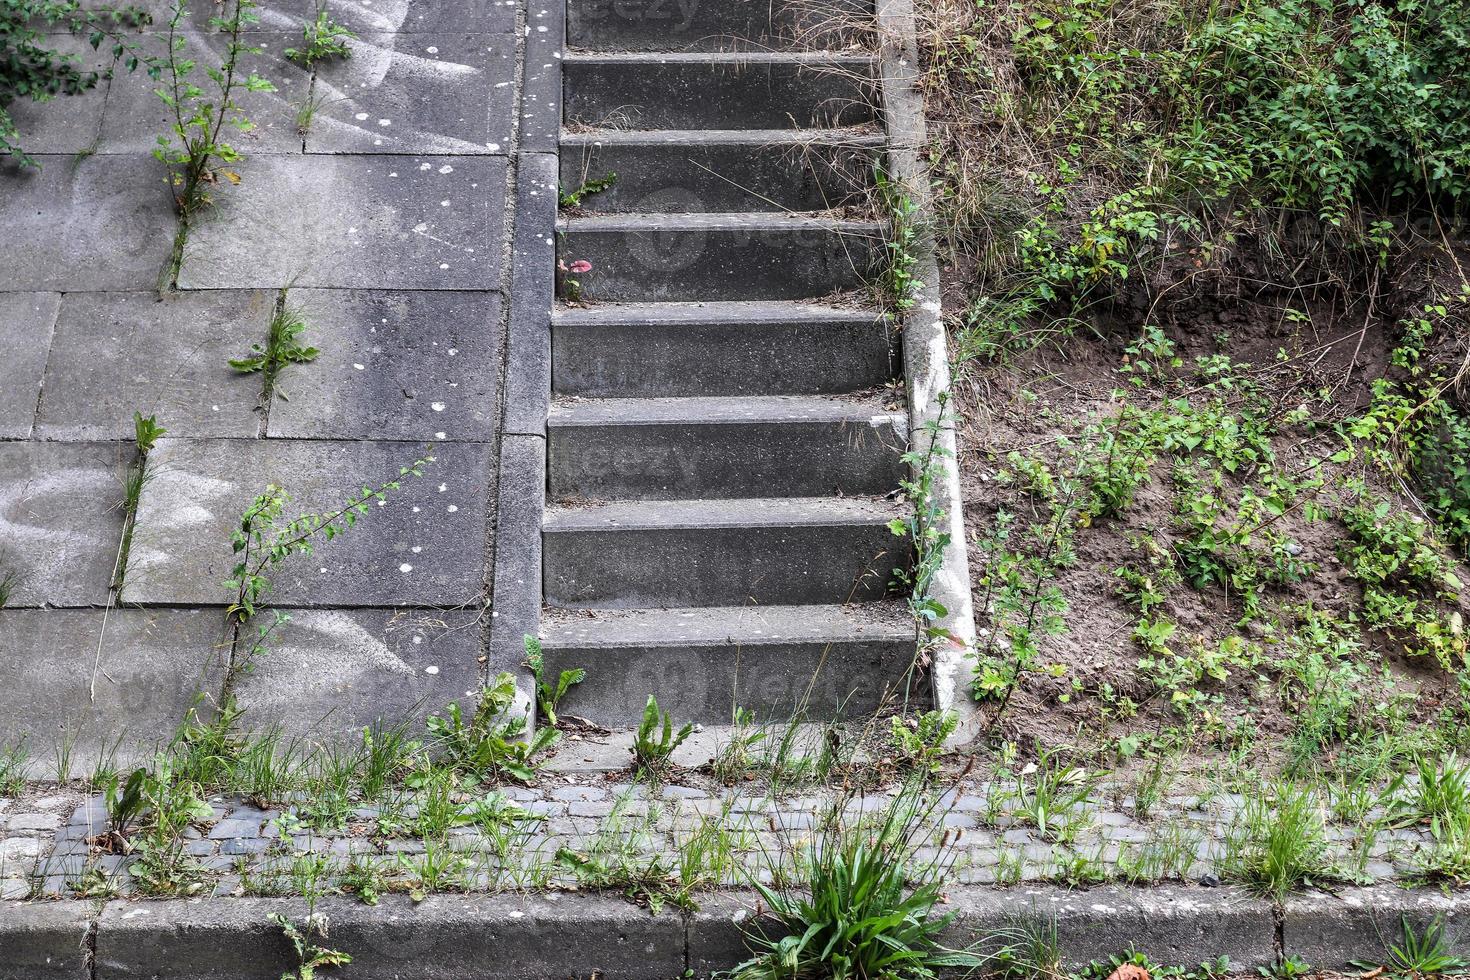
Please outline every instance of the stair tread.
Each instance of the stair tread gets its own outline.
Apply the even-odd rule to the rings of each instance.
[[[868,233],[881,237],[885,226],[877,220],[842,218],[819,212],[795,212],[764,211],[760,212],[709,212],[589,214],[558,218],[557,231],[669,231],[690,230],[713,231],[769,230],[784,231],[807,227],[816,227]]]
[[[557,306],[552,313],[552,324],[580,325],[644,323],[654,325],[733,322],[749,324],[786,323],[805,321],[833,321],[872,322],[882,318],[882,311],[872,308],[842,306],[800,301],[771,300],[767,301],[734,301],[635,303],[600,303],[579,307]]]
[[[692,500],[628,500],[546,507],[542,528],[549,533],[587,531],[820,526],[885,524],[905,513],[901,503],[880,498],[811,497],[807,498],[747,498]]]
[[[912,617],[903,601],[885,601],[850,605],[764,606],[575,611],[549,609],[542,617],[540,634],[547,647],[679,646],[733,643],[823,642],[849,640],[912,641],[915,635]]]
[[[562,145],[672,145],[676,146],[706,144],[744,146],[761,146],[775,144],[801,144],[814,143],[873,146],[880,147],[886,145],[886,137],[876,127],[832,127],[795,129],[590,129],[564,130],[561,135]]]
[[[718,424],[816,422],[892,423],[905,416],[905,412],[885,407],[884,399],[815,395],[775,395],[771,396],[724,396],[564,399],[553,404],[549,421],[550,426],[707,423]]]

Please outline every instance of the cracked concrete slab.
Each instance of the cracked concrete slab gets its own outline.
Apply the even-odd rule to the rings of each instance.
[[[33,292],[0,293],[0,348],[8,352],[0,361],[0,439],[23,439],[29,437],[33,428],[41,386],[62,297],[57,293]]]
[[[7,718],[7,727],[30,733],[37,751],[49,744],[69,744],[78,775],[97,760],[113,757],[119,763],[141,759],[170,737],[196,702],[205,718],[211,714],[223,682],[231,635],[220,610],[120,610],[7,610],[0,618],[0,717]]]
[[[290,396],[271,405],[268,433],[270,437],[488,441],[493,438],[497,423],[500,334],[500,297],[486,292],[343,290],[292,290],[289,303],[300,308],[310,326],[305,338],[322,351],[309,369],[294,369],[279,380]]]
[[[224,192],[191,233],[178,285],[187,289],[314,287],[411,289],[492,289],[498,287],[501,250],[496,243],[501,230],[506,161],[487,157],[316,156],[304,157],[260,157],[241,164],[242,183]]]
[[[0,578],[13,577],[9,607],[103,605],[106,601],[124,523],[122,505],[124,476],[132,459],[132,446],[119,443],[52,444],[29,442],[0,442]]]
[[[277,295],[270,290],[159,294],[155,291],[67,294],[61,305],[37,416],[36,435],[41,439],[72,441],[133,438],[133,412],[154,416],[173,435],[254,438],[260,426],[256,410],[263,387],[260,374],[240,374],[228,365],[230,359],[248,356],[252,344],[264,344]]]
[[[511,138],[516,46],[512,35],[470,34],[394,34],[366,33],[348,43],[353,55],[320,65],[313,95],[322,101],[305,141],[309,153],[507,154]]]
[[[270,572],[273,585],[267,601],[280,606],[478,606],[483,592],[487,512],[494,484],[493,447],[483,443],[443,443],[433,446],[402,442],[185,440],[163,439],[149,459],[151,479],[143,491],[123,600],[143,604],[220,604],[233,598],[224,585],[235,563],[229,537],[252,500],[272,483],[290,491],[285,519],[307,512],[332,513],[357,492],[399,478],[399,469],[429,450],[436,458],[421,479],[405,478],[401,489],[371,506],[355,528],[332,542],[320,541],[314,555],[294,557]]]

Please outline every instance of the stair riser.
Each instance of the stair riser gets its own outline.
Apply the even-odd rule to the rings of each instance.
[[[801,11],[802,3],[774,3],[770,0],[570,0],[568,7],[568,42],[571,47],[598,50],[706,51],[727,50],[745,40],[767,48],[787,47],[799,41],[804,48],[845,47],[864,34],[855,24],[844,23],[839,13],[854,19],[866,14],[871,23],[873,5],[859,0],[827,0],[823,17]]]
[[[578,277],[588,297],[605,302],[792,300],[825,296],[835,291],[860,289],[877,275],[883,249],[875,231],[847,233],[816,225],[771,230],[675,229],[647,230],[617,230],[573,223],[561,237],[560,256],[570,264],[578,259],[590,261],[594,271]]]
[[[707,724],[729,724],[736,706],[751,712],[761,721],[789,721],[802,704],[806,720],[869,716],[884,703],[902,699],[904,680],[913,656],[914,643],[869,641],[846,638],[826,644],[788,643],[678,647],[544,647],[545,664],[551,677],[566,669],[588,668],[587,680],[570,691],[558,710],[611,727],[624,727],[640,715],[650,693],[677,719]]]
[[[627,144],[563,140],[561,155],[561,185],[573,189],[614,172],[618,178],[608,190],[586,197],[583,206],[592,211],[614,213],[659,213],[821,211],[864,199],[879,153],[873,146],[701,143],[692,141]]]
[[[551,605],[572,608],[633,608],[729,606],[749,603],[799,605],[830,604],[881,599],[887,592],[895,570],[907,556],[907,544],[880,524],[780,527],[571,530],[549,531],[544,535],[545,599]]]
[[[875,321],[839,321],[784,324],[704,324],[600,325],[558,324],[553,327],[553,380],[556,393],[594,397],[652,397],[847,393],[882,385],[893,377],[893,352],[886,326]]]
[[[787,63],[755,62],[737,65],[693,62],[567,60],[564,66],[564,121],[598,128],[639,129],[782,129],[861,125],[875,120],[875,89],[867,63],[860,67],[821,68]]]
[[[839,496],[879,496],[896,488],[903,474],[902,454],[904,435],[891,417],[868,422],[673,423],[557,425],[554,417],[549,432],[550,497],[554,499],[581,497],[595,500]]]

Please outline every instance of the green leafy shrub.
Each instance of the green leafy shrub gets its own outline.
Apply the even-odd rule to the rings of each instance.
[[[36,165],[36,161],[22,150],[19,133],[7,108],[19,98],[42,102],[61,96],[78,95],[91,89],[113,72],[80,69],[77,58],[48,46],[51,40],[43,28],[59,26],[74,35],[84,36],[94,50],[108,43],[114,66],[120,61],[131,72],[142,63],[126,32],[149,23],[149,15],[138,6],[124,5],[82,9],[79,0],[0,0],[0,154],[8,154],[24,165]]]

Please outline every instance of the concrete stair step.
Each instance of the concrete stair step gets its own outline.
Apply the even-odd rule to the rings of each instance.
[[[570,47],[596,50],[715,51],[750,45],[772,48],[793,46],[842,48],[864,39],[870,31],[874,10],[872,0],[826,0],[821,4],[772,0],[568,0],[568,43]]]
[[[787,213],[745,214],[593,215],[559,220],[559,257],[569,264],[582,259],[592,263],[592,271],[577,277],[588,297],[602,302],[729,301],[806,299],[862,288],[876,276],[884,256],[884,228],[879,222]]]
[[[633,53],[565,54],[563,65],[563,119],[568,125],[608,129],[682,130],[691,129],[801,129],[860,125],[875,121],[877,59],[869,54],[809,53],[693,53],[655,54]]]
[[[873,172],[883,150],[884,135],[872,129],[811,130],[731,130],[631,131],[601,130],[565,133],[561,139],[560,184],[568,191],[615,174],[616,178],[608,189],[586,197],[583,206],[593,212],[677,213],[760,211],[822,211],[863,201],[873,182]]]
[[[548,421],[549,491],[550,499],[696,499],[752,497],[880,496],[897,488],[906,468],[901,458],[907,443],[906,414],[880,398],[817,396],[713,397],[579,400],[554,404]]]
[[[560,710],[608,726],[624,726],[639,717],[650,692],[679,722],[730,723],[737,705],[764,721],[788,721],[800,711],[811,720],[869,715],[883,703],[902,699],[906,677],[916,649],[915,625],[903,602],[889,601],[845,606],[759,606],[580,612],[550,610],[543,618],[540,634],[547,667],[551,672],[586,667],[587,679],[567,695]]]
[[[830,604],[877,600],[887,596],[895,569],[908,563],[911,550],[907,540],[891,534],[888,522],[903,515],[903,505],[880,499],[826,498],[808,499],[760,498],[756,499],[685,501],[623,501],[581,506],[548,506],[543,523],[544,597],[549,605],[573,608],[640,608],[742,605],[747,603],[797,605]]]
[[[558,306],[552,316],[554,393],[595,397],[649,397],[820,394],[847,393],[882,386],[895,375],[895,343],[882,315],[873,310],[781,301],[731,303],[611,304],[574,308]]]

